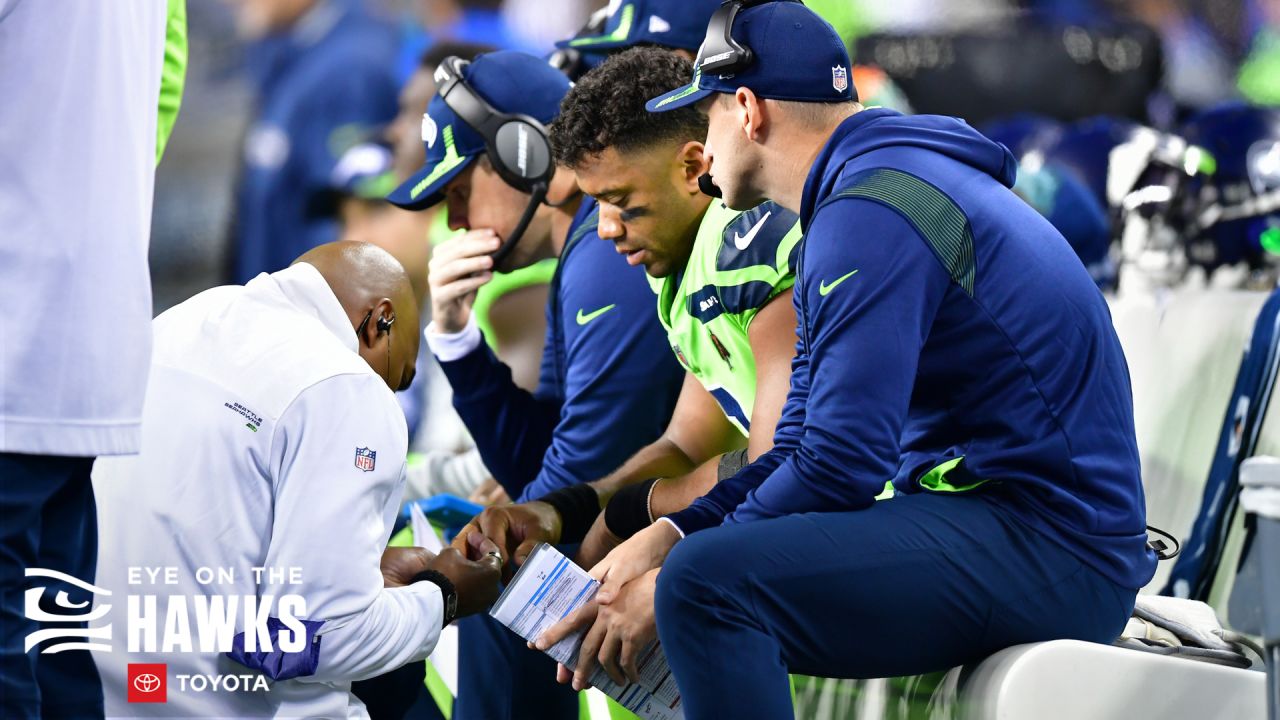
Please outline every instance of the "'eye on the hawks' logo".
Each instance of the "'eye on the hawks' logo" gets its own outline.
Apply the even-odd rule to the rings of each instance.
[[[365,472],[373,471],[375,467],[376,457],[376,452],[366,447],[367,448],[355,448],[355,467]]]

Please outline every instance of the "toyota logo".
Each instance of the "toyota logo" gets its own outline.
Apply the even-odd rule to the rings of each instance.
[[[160,679],[156,674],[144,673],[136,676],[133,682],[134,689],[143,693],[149,693],[154,692],[160,688],[161,683]]]

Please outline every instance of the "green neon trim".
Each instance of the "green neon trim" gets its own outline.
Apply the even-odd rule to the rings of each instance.
[[[856,180],[852,187],[838,192],[822,204],[819,209],[835,199],[854,197],[877,201],[896,211],[909,221],[925,239],[954,282],[972,297],[975,283],[975,254],[972,234],[967,217],[951,198],[933,186],[914,176],[897,170],[882,168],[868,171]]]
[[[546,285],[550,283],[558,263],[557,258],[547,258],[532,265],[505,273],[494,273],[493,279],[478,290],[472,309],[473,315],[487,343],[495,352],[500,349],[497,343],[498,335],[490,320],[491,311],[496,301],[507,293],[535,285]]]
[[[430,662],[426,660],[424,684],[432,698],[446,720],[451,720],[454,699],[443,679]]]
[[[1269,227],[1260,234],[1260,243],[1263,249],[1272,254],[1276,255],[1280,255],[1280,227]]]
[[[923,488],[937,492],[952,492],[957,493],[970,491],[988,482],[985,478],[968,484],[956,485],[946,480],[946,475],[957,467],[963,460],[965,456],[960,456],[937,466],[920,478],[919,485]]]
[[[622,7],[620,11],[620,21],[615,30],[607,35],[573,39],[568,42],[570,47],[578,47],[608,43],[621,42],[628,39],[634,17],[634,6],[629,4]]]
[[[158,101],[156,159],[158,165],[170,137],[180,109],[184,90],[188,63],[188,26],[185,0],[168,0],[164,52]]]
[[[656,109],[677,101],[694,93],[699,91],[700,69],[695,69],[690,85],[678,93],[659,102],[655,107]]]
[[[389,171],[378,175],[366,178],[358,182],[354,190],[357,197],[369,200],[382,200],[398,186],[394,173]]]
[[[445,145],[445,155],[432,172],[416,185],[410,193],[410,199],[415,200],[430,185],[446,173],[455,168],[463,162],[464,158],[459,156],[455,148],[452,125],[447,125],[442,134]]]

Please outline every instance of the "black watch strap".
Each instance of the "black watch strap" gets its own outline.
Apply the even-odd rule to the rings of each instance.
[[[449,625],[457,616],[457,604],[458,600],[456,589],[451,581],[443,574],[435,570],[424,570],[413,577],[413,582],[424,581],[432,582],[440,588],[443,601],[444,612],[442,620],[442,628]]]

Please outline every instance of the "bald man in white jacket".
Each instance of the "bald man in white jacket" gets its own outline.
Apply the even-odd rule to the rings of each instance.
[[[246,285],[211,289],[160,315],[154,322],[154,351],[143,416],[143,452],[137,457],[102,459],[94,469],[101,535],[97,584],[102,589],[95,606],[110,605],[112,652],[96,652],[109,716],[228,717],[363,717],[366,710],[349,691],[351,683],[426,657],[453,616],[481,610],[496,598],[501,563],[493,546],[469,548],[473,561],[447,550],[434,558],[421,549],[384,551],[403,492],[407,437],[404,417],[391,391],[409,386],[418,344],[416,303],[402,267],[386,252],[364,243],[335,243],[312,250],[287,270],[257,277]],[[221,597],[235,626],[220,637],[208,625],[210,598]],[[149,682],[135,684],[139,663],[165,663],[164,690]],[[252,647],[243,633],[265,636],[271,648]],[[156,596],[155,608],[128,596]],[[258,616],[244,608],[249,603],[263,607]]]

